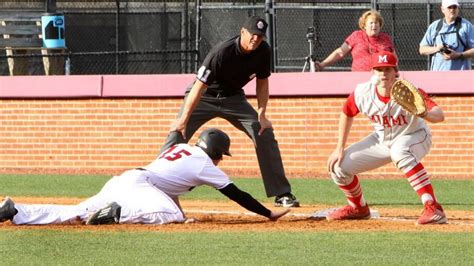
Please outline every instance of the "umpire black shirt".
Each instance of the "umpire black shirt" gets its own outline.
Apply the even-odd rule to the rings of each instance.
[[[206,57],[197,74],[197,79],[208,86],[207,91],[215,95],[219,93],[227,96],[244,93],[242,88],[250,81],[256,77],[263,80],[271,75],[270,68],[271,53],[270,46],[263,40],[257,49],[249,53],[243,53],[240,48],[240,36],[236,36],[213,47]]]

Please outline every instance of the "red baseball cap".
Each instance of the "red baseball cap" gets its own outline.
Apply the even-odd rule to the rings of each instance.
[[[381,67],[397,67],[398,63],[397,57],[392,53],[388,51],[382,51],[372,55],[372,68]]]

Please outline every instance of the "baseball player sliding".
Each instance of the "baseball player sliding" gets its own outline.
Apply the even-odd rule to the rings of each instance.
[[[226,196],[248,210],[268,218],[273,221],[288,213],[289,209],[276,212],[267,209],[249,194],[241,190],[234,185],[227,175],[216,166],[223,158],[223,154],[230,156],[229,150],[230,142],[228,135],[217,129],[212,128],[202,132],[196,145],[181,144],[175,145],[160,154],[158,158],[145,167],[127,171],[109,180],[98,194],[77,205],[16,204],[8,197],[0,204],[0,222],[11,220],[13,224],[52,224],[85,222],[89,224],[130,223],[155,224],[162,224],[187,221],[186,217],[181,208],[178,197],[189,192],[196,186],[205,185],[213,187]]]
[[[333,180],[345,194],[349,204],[327,215],[327,220],[366,219],[371,217],[369,207],[364,198],[357,174],[380,167],[391,162],[404,173],[410,184],[416,192],[424,205],[424,211],[417,221],[417,224],[439,224],[447,222],[447,218],[441,206],[437,201],[428,174],[421,161],[431,148],[431,133],[425,121],[436,123],[444,121],[444,115],[442,109],[421,90],[428,111],[422,117],[413,115],[392,100],[390,96],[392,86],[397,79],[398,75],[397,57],[393,54],[385,51],[373,55],[372,63],[373,77],[370,82],[359,84],[346,100],[340,117],[337,147],[328,160],[327,166]],[[360,112],[369,118],[374,127],[375,131],[360,141],[345,148],[354,118]]]

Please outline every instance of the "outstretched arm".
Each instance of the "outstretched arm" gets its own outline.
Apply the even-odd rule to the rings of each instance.
[[[325,67],[330,66],[334,64],[342,59],[350,52],[351,48],[349,45],[344,42],[340,47],[336,49],[325,59],[321,62],[316,62],[315,67],[316,70],[319,71],[323,70]]]
[[[239,189],[239,188],[232,183],[223,188],[218,190],[223,194],[240,205],[248,210],[258,214],[266,217],[273,221],[275,221],[290,211],[290,209],[286,209],[279,212],[275,212],[268,209],[260,203],[248,193]]]

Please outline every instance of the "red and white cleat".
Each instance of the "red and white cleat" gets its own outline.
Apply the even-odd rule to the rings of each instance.
[[[424,206],[424,210],[422,216],[418,219],[417,224],[421,225],[426,224],[443,224],[447,222],[447,218],[440,204],[431,200],[430,200],[426,202]]]

